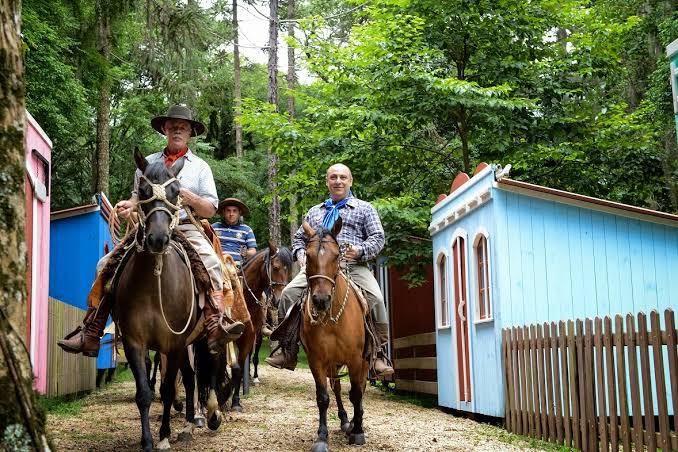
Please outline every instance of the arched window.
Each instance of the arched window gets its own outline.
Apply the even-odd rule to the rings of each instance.
[[[446,257],[443,253],[438,258],[437,268],[439,285],[438,288],[439,323],[438,321],[439,327],[445,327],[449,326],[448,304],[447,295],[447,280]]]
[[[480,234],[475,241],[476,273],[476,283],[477,297],[476,312],[478,321],[488,320],[492,319],[492,309],[490,287],[490,270],[488,241],[486,235]]]

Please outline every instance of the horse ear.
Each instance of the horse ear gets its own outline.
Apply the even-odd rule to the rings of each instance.
[[[270,240],[268,242],[269,251],[269,255],[271,256],[275,255],[278,251],[278,249],[274,241]]]
[[[149,163],[148,163],[147,159],[143,156],[139,150],[139,148],[135,146],[134,153],[134,158],[138,169],[140,169],[142,173],[144,173]]]
[[[179,160],[175,162],[173,166],[169,169],[170,173],[175,177],[179,174],[181,170],[182,170],[185,163],[185,158],[180,158]]]
[[[331,234],[336,238],[338,235],[342,227],[343,223],[342,219],[340,216],[335,222],[331,230]]]
[[[307,237],[309,237],[313,236],[315,232],[312,228],[309,223],[305,221],[302,226],[305,233]]]

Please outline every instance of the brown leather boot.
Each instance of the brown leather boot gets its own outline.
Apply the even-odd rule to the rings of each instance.
[[[210,353],[217,354],[224,350],[224,347],[227,342],[237,340],[243,332],[245,327],[243,323],[232,319],[224,313],[223,300],[223,291],[213,291],[211,296],[214,307],[207,299],[203,309],[203,313],[205,320],[205,327],[207,331],[208,347]]]
[[[298,360],[299,345],[298,341],[288,342],[290,341],[281,341],[279,348],[273,351],[270,357],[269,357],[264,360],[273,367],[280,369],[285,369],[293,371],[295,370]]]
[[[393,374],[394,370],[384,352],[385,347],[388,342],[388,332],[389,328],[387,323],[375,323],[377,338],[379,345],[379,350],[377,353],[377,357],[373,365],[373,371],[377,377],[385,377]]]
[[[93,357],[97,357],[100,345],[100,339],[103,335],[104,328],[112,307],[109,297],[104,297],[99,303],[98,308],[90,307],[87,312],[83,321],[83,326],[78,328],[63,339],[58,341],[58,345],[66,352],[76,354],[81,352],[84,356]]]

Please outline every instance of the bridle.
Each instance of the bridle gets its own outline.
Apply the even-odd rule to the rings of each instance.
[[[348,248],[348,243],[339,245],[339,253],[335,259],[337,260],[337,270],[333,278],[322,274],[307,276],[308,288],[305,302],[307,314],[312,325],[325,324],[329,320],[336,324],[343,314],[348,298],[349,293],[351,289],[350,266],[346,265],[346,270],[342,270],[341,264],[346,261],[345,255]],[[333,304],[336,292],[336,281],[339,276],[343,277],[346,281],[346,290],[338,312],[334,317],[331,313],[332,306],[321,314],[318,314],[311,306],[311,297],[310,282],[315,279],[323,279],[329,281],[332,285],[331,299]],[[336,241],[317,239],[319,249],[321,249],[323,243],[337,243]],[[307,247],[317,240],[311,240],[318,235],[316,233],[308,240]]]
[[[279,254],[279,248],[273,255],[267,254],[264,260],[264,265],[268,281],[268,285],[263,292],[268,300],[271,296],[275,297],[273,289],[276,286],[286,286],[288,282],[280,281],[273,281],[271,274],[271,265],[273,261]],[[240,268],[244,284],[250,294],[258,306],[265,306],[265,302],[261,303],[248,285],[245,273],[246,268],[254,261],[249,261]],[[274,303],[279,300],[274,299]]]
[[[153,195],[149,199],[138,200],[136,209],[139,216],[139,227],[144,233],[140,242],[138,235],[135,239],[137,247],[137,251],[142,251],[145,246],[146,224],[151,215],[157,212],[164,212],[172,219],[169,226],[170,236],[179,222],[179,212],[182,208],[180,197],[175,205],[167,199],[166,189],[171,183],[179,181],[174,176],[161,184],[157,184],[150,181],[143,173],[140,177],[151,186]],[[146,214],[141,206],[154,201],[159,201],[164,204],[153,208]]]

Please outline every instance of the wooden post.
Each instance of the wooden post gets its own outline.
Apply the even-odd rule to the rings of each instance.
[[[604,358],[603,341],[603,324],[601,318],[596,317],[594,321],[595,331],[594,341],[595,351],[596,380],[597,392],[597,400],[598,428],[600,439],[600,448],[607,451],[609,448],[608,436],[607,411],[605,388]]]
[[[610,432],[611,449],[617,452],[619,443],[616,395],[616,383],[614,365],[612,330],[612,319],[607,315],[604,320],[604,331],[603,344],[605,351],[607,378],[607,393],[609,406]]]
[[[651,317],[651,340],[653,351],[656,388],[659,419],[660,439],[659,447],[663,450],[671,450],[671,445],[669,435],[669,421],[665,378],[664,374],[662,337],[659,315],[657,311],[653,310],[650,315]],[[673,398],[677,397],[674,393]],[[652,421],[654,425],[654,419]]]
[[[645,313],[641,312],[638,315],[638,331],[641,361],[640,366],[642,378],[642,385],[645,414],[645,430],[648,450],[656,450],[656,445],[654,414],[654,406],[652,394],[652,385],[650,373],[649,350],[649,345],[647,331],[647,318]]]
[[[640,390],[638,378],[638,370],[636,350],[635,330],[634,319],[631,314],[627,314],[626,318],[627,328],[627,347],[629,367],[629,376],[633,419],[634,441],[634,446],[635,450],[643,450],[644,444],[644,439],[642,423],[642,418],[640,402]]]
[[[626,368],[624,354],[625,335],[623,328],[623,318],[620,314],[615,317],[615,340],[617,375],[617,388],[619,400],[620,422],[620,433],[623,446],[625,452],[631,452],[631,431],[628,417],[629,409],[627,399]]]
[[[559,346],[561,365],[561,377],[563,393],[562,401],[563,413],[563,420],[565,436],[565,447],[571,447],[572,443],[572,426],[570,418],[571,401],[570,400],[570,382],[568,368],[568,350],[566,347],[567,336],[566,338],[566,325],[564,321],[559,321]]]
[[[581,381],[578,377],[579,372],[578,362],[579,364],[578,355],[579,347],[577,347],[577,342],[575,338],[575,325],[571,319],[568,323],[568,352],[569,364],[570,392],[572,407],[572,426],[575,448],[582,449],[582,437],[583,437],[580,419],[580,390],[583,386],[583,372],[581,375]]]

